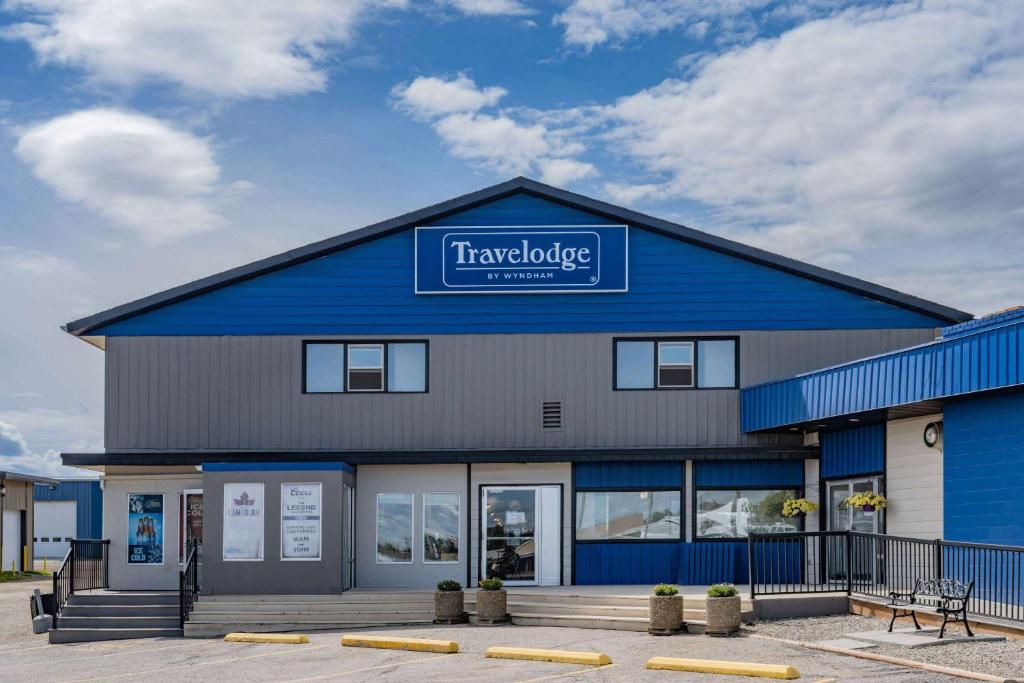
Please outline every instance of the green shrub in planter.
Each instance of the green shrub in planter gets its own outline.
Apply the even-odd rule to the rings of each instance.
[[[503,589],[503,581],[499,578],[487,578],[479,580],[479,589],[487,591],[495,591]]]
[[[448,579],[438,582],[437,586],[437,590],[443,592],[462,591],[462,585],[457,581]]]
[[[479,589],[476,595],[477,613],[477,623],[484,624],[498,624],[508,622],[510,618],[507,609],[507,594],[503,587],[503,580],[496,578],[489,578],[478,581]]]
[[[707,593],[708,597],[717,598],[726,597],[730,597],[738,595],[738,591],[734,585],[729,583],[724,583],[720,584],[714,584],[707,589]]]
[[[678,595],[678,590],[675,586],[667,584],[659,584],[654,587],[653,591],[654,595],[662,597],[673,596]]]
[[[653,588],[653,593],[650,598],[649,621],[648,634],[662,636],[672,635],[684,630],[683,619],[683,597],[675,586],[667,584],[659,584]]]

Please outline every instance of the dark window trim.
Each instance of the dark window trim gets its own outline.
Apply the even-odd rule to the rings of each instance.
[[[369,395],[392,394],[400,395],[429,393],[430,387],[430,343],[428,339],[356,339],[345,338],[341,339],[326,339],[302,340],[302,354],[301,371],[302,395]],[[389,344],[419,343],[424,345],[425,354],[424,361],[424,391],[391,391],[387,389],[390,360]],[[310,392],[307,388],[307,353],[306,348],[310,345],[340,345],[344,347],[343,353],[342,375],[343,391]],[[348,387],[348,347],[350,345],[383,345],[383,389],[379,391],[375,390],[363,390],[351,391]]]
[[[685,530],[686,526],[685,517],[685,489],[678,486],[638,487],[595,487],[575,488],[573,502],[573,534],[574,542],[580,544],[625,543],[629,544],[644,543],[674,543],[685,542]],[[655,539],[637,538],[591,539],[581,539],[577,538],[576,498],[575,494],[584,493],[611,493],[614,492],[674,492],[679,494],[679,509],[680,515],[679,538],[659,538]]]
[[[628,392],[643,391],[699,391],[732,390],[740,389],[740,335],[671,336],[617,336],[612,338],[612,369],[613,391],[624,391]],[[619,342],[652,342],[655,346],[653,369],[653,386],[642,388],[620,388],[617,384],[617,344]],[[734,341],[734,382],[733,386],[717,387],[704,387],[699,385],[699,341]],[[658,380],[659,360],[658,347],[659,342],[693,342],[693,386],[681,387],[660,387]]]
[[[691,518],[692,538],[694,543],[747,542],[748,536],[708,538],[699,536],[697,530],[697,500],[699,491],[726,491],[767,490],[771,491],[784,490],[794,490],[799,492],[798,497],[802,498],[806,497],[806,483],[798,485],[788,484],[784,485],[776,484],[728,486],[698,486],[694,483],[692,501]],[[805,531],[806,518],[799,518],[799,529],[797,533]]]

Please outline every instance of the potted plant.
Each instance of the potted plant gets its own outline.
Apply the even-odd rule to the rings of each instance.
[[[887,506],[886,498],[880,494],[870,491],[853,494],[844,500],[842,504],[848,507],[861,507],[864,512],[871,512],[883,509]]]
[[[819,505],[804,498],[798,498],[794,499],[788,499],[784,501],[782,513],[783,517],[791,518],[796,517],[801,519],[805,517],[807,513],[813,512],[819,509]]]
[[[455,580],[447,579],[439,582],[434,596],[435,608],[435,615],[434,624],[453,624],[466,623],[468,618],[464,608],[464,596],[462,585]]]
[[[683,629],[683,596],[678,594],[678,590],[675,586],[666,584],[658,584],[650,597],[650,619],[648,633],[652,635],[666,636],[678,633]]]
[[[706,634],[710,636],[729,636],[738,632],[741,622],[741,598],[734,584],[716,584],[709,587],[707,591],[706,610]]]
[[[479,589],[476,594],[477,608],[477,623],[496,624],[509,621],[510,617],[507,611],[507,594],[503,587],[503,580],[496,578],[489,578],[479,580]]]

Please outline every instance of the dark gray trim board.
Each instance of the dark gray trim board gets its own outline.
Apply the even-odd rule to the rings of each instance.
[[[263,451],[124,451],[100,453],[61,453],[63,464],[70,466],[177,466],[200,465],[206,462],[280,462],[289,458],[304,462],[340,461],[351,465],[368,464],[441,464],[466,463],[593,462],[703,460],[790,459],[818,458],[818,447],[794,446],[716,448],[706,447],[611,449],[552,449],[429,451]]]
[[[524,192],[573,208],[590,212],[613,220],[658,232],[696,245],[804,277],[951,323],[963,322],[974,318],[971,314],[859,279],[657,218],[522,177],[517,178],[375,224],[320,241],[160,292],[66,324],[62,329],[76,336],[83,336],[103,326],[238,282],[313,259],[393,233],[520,192]]]

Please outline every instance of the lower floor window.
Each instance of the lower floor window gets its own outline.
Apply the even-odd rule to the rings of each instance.
[[[576,540],[634,540],[681,539],[680,491],[676,490],[663,491],[600,491],[576,492]]]
[[[424,562],[458,562],[460,547],[460,493],[423,493],[423,502]]]
[[[696,538],[744,538],[750,533],[785,533],[800,531],[797,521],[782,516],[783,502],[788,499],[801,497],[800,491],[793,489],[763,489],[759,490],[696,490]]]
[[[377,493],[376,523],[377,563],[381,564],[402,563],[412,563],[413,516],[414,498],[413,493]]]

